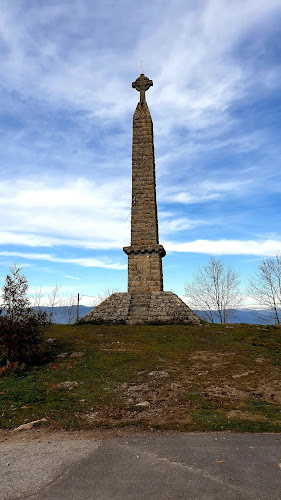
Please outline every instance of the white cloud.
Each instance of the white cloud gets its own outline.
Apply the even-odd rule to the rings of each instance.
[[[203,193],[193,194],[186,192],[181,192],[183,191],[176,193],[173,195],[167,196],[167,200],[174,202],[186,204],[201,203],[202,203],[219,199],[222,195],[220,193],[206,194]]]
[[[205,239],[207,240],[196,240],[191,242],[181,243],[176,243],[168,241],[163,243],[166,250],[170,252],[183,252],[216,255],[265,255],[263,256],[275,255],[277,251],[281,251],[281,241],[275,240],[258,241],[250,240],[246,241],[234,240],[220,240],[214,241]]]
[[[38,8],[27,9],[24,1],[18,9],[1,4],[1,33],[10,57],[2,59],[2,85],[29,98],[34,97],[56,106],[84,110],[103,119],[114,120],[131,111],[136,99],[133,93],[128,94],[128,77],[135,71],[136,61],[145,60],[145,72],[154,72],[155,88],[150,90],[149,99],[154,107],[159,134],[181,123],[192,129],[205,128],[219,124],[233,102],[244,97],[256,83],[263,86],[267,70],[261,75],[250,63],[243,65],[234,57],[233,50],[252,30],[268,26],[268,30],[281,8],[279,0],[256,1],[252,0],[229,2],[215,0],[211,2],[200,2],[192,6],[181,0],[176,7],[169,2],[157,2],[155,9],[150,5],[145,8],[135,6],[131,9],[130,2],[114,3],[95,2],[94,10],[91,1],[72,2],[71,9],[68,2],[61,2],[50,5],[44,3]],[[267,81],[274,85],[279,84],[278,69],[269,68]],[[255,42],[256,57],[263,51],[262,39]],[[81,37],[81,25],[84,32]]]
[[[181,17],[173,24],[173,16],[166,20],[166,26],[158,26],[152,33],[148,40],[142,42],[142,47],[148,42],[147,54],[151,67],[154,67],[155,51],[148,53],[151,47],[156,48],[159,72],[157,76],[157,89],[153,94],[154,100],[153,105],[158,116],[157,125],[166,137],[169,128],[182,124],[193,130],[200,129],[201,137],[204,129],[214,131],[214,127],[226,126],[227,121],[235,119],[230,117],[230,107],[245,97],[256,85],[263,86],[267,70],[265,66],[262,73],[257,72],[255,66],[256,58],[264,52],[263,37],[256,39],[256,44],[253,50],[253,58],[242,65],[241,60],[235,56],[235,50],[247,37],[251,31],[258,29],[262,26],[264,31],[269,30],[275,16],[280,16],[280,1],[242,1],[228,2],[222,1],[199,2],[194,9],[182,9]],[[171,35],[166,37],[167,31]],[[166,40],[162,40],[165,33]]]
[[[159,225],[160,234],[169,234],[175,232],[185,231],[204,225],[208,224],[206,221],[188,218],[189,217],[178,217],[174,214],[170,214],[169,216],[164,213],[160,213],[161,217],[161,221]]]
[[[10,256],[17,257],[34,260],[40,260],[48,262],[54,262],[68,264],[73,264],[84,267],[98,267],[102,268],[118,270],[122,270],[127,269],[127,265],[125,265],[118,263],[110,262],[110,260],[91,258],[63,258],[50,254],[31,253],[19,251],[0,251],[0,256]]]
[[[95,182],[80,178],[56,187],[40,182],[27,182],[23,180],[3,182],[0,188],[0,206],[5,214],[5,218],[1,220],[0,231],[0,244],[22,244],[32,246],[50,246],[63,244],[70,246],[93,248],[119,248],[128,243],[129,237],[130,218],[128,218],[130,203],[130,194],[129,181],[120,179],[118,185],[112,182],[102,183]]]
[[[64,275],[64,277],[69,279],[80,280],[80,278],[71,276],[69,275]]]
[[[187,179],[186,183],[186,191],[181,190],[185,187],[185,182],[178,183],[173,183],[173,185],[162,188],[160,200],[163,201],[186,204],[200,203],[204,203],[224,198],[226,196],[234,196],[238,194],[240,195],[250,188],[253,181],[249,179],[241,180],[232,180],[223,182],[207,180],[199,183],[194,183],[194,181]],[[239,178],[240,172],[236,174]]]
[[[43,181],[36,183],[19,179],[15,182],[4,181],[0,187],[0,206],[5,215],[0,224],[0,245],[23,245],[35,248],[39,247],[72,246],[77,248],[100,249],[121,248],[129,243],[130,217],[130,194],[129,180],[120,179],[118,185],[112,182],[102,183],[94,182],[81,178],[68,181],[56,187]],[[176,212],[170,212],[160,211],[160,231],[166,234],[190,229],[207,223],[202,220],[183,216],[178,217]],[[201,194],[190,194],[183,192],[166,196],[166,200],[171,200],[184,203],[202,202],[218,198],[218,194],[203,194],[203,187],[199,187]],[[213,190],[212,185],[204,186],[206,193]],[[226,191],[227,187],[225,183],[221,188]]]

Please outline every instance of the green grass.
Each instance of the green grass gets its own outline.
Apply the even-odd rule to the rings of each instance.
[[[0,429],[12,429],[23,423],[42,418],[48,419],[44,425],[59,429],[121,428],[128,427],[184,431],[214,431],[221,430],[263,432],[281,432],[281,392],[280,387],[281,331],[273,327],[264,327],[249,325],[212,326],[150,325],[139,326],[115,325],[71,325],[54,325],[46,332],[46,338],[55,338],[55,342],[46,342],[46,355],[49,363],[4,374],[0,379]],[[57,386],[64,381],[75,381],[79,384],[71,390]],[[153,371],[166,371],[170,376],[159,377],[148,375]],[[83,351],[84,355],[79,358],[70,357],[72,352]],[[135,404],[148,400],[150,407],[140,407]],[[62,353],[68,353],[64,358],[56,357]]]

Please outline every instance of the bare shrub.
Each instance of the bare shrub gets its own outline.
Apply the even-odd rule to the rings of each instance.
[[[262,309],[268,309],[271,313],[271,321],[280,326],[281,318],[281,253],[277,252],[275,256],[271,257],[263,257],[257,269],[256,273],[248,278],[248,295],[251,297],[260,305]],[[258,314],[261,317],[265,317],[260,310]],[[266,316],[267,320],[268,316]]]
[[[211,256],[207,265],[202,268],[199,266],[197,274],[193,276],[193,281],[185,283],[185,295],[188,299],[191,306],[201,310],[204,318],[213,323],[216,316],[222,324],[227,323],[234,314],[234,309],[239,307],[243,301],[243,295],[241,294],[239,273],[233,270],[230,266],[226,267],[222,260]]]

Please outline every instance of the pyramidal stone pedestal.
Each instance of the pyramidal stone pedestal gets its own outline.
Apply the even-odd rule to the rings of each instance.
[[[132,172],[131,238],[131,246],[122,248],[128,257],[128,293],[114,293],[84,317],[81,321],[97,323],[116,323],[139,324],[151,323],[182,324],[199,324],[201,319],[178,297],[173,292],[163,292],[163,282],[162,259],[166,254],[164,247],[159,244],[157,208],[156,197],[155,161],[154,150],[153,124],[145,96],[145,93],[154,83],[142,74],[131,84],[140,94],[140,101],[136,108],[133,119]]]

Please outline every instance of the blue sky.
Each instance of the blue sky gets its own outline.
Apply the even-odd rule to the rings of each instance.
[[[121,248],[129,244],[130,230],[132,117],[140,95],[130,87],[141,71],[140,61],[144,60],[144,73],[155,82],[146,95],[154,125],[160,241],[168,252],[163,260],[165,289],[182,295],[185,281],[190,279],[198,266],[207,263],[210,254],[216,255],[241,272],[243,278],[254,272],[260,257],[281,250],[280,180],[281,70],[281,0],[144,0],[138,3],[127,0],[0,0],[0,58],[1,62],[0,113],[1,182],[0,187],[0,286],[10,266],[16,261],[29,279],[30,293],[42,285],[46,293],[58,282],[64,297],[79,294],[96,296],[113,287],[127,291],[127,258]]]

